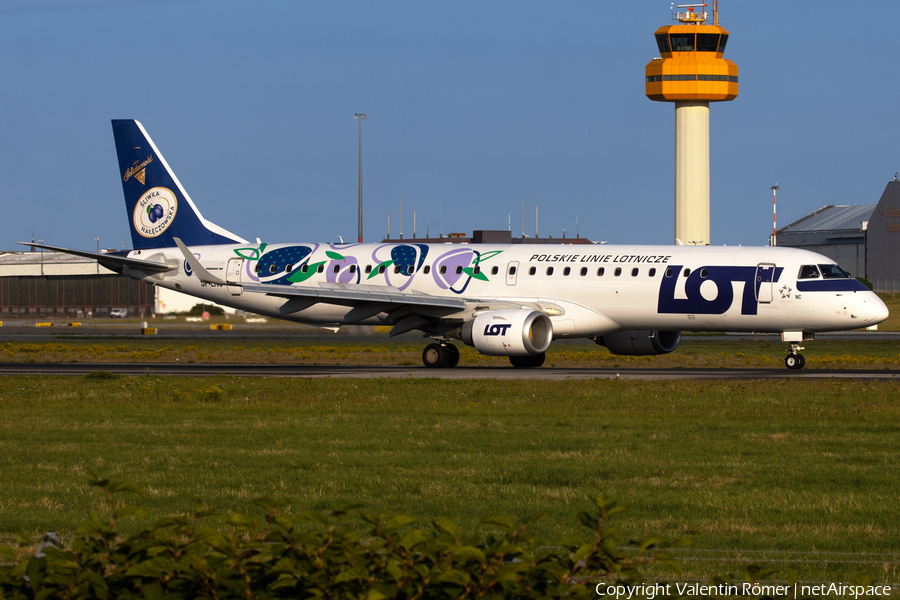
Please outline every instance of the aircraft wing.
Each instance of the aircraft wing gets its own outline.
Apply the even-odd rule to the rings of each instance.
[[[357,285],[345,287],[324,287],[316,288],[285,285],[261,284],[252,284],[242,283],[242,288],[247,291],[288,298],[302,297],[333,304],[355,305],[361,302],[376,302],[445,309],[451,309],[443,312],[451,313],[466,309],[465,301],[453,298],[447,298],[418,293],[409,293],[399,292],[392,288],[386,289],[382,286],[363,286]]]
[[[105,253],[98,253],[69,249],[47,245],[25,242],[14,242],[19,244],[92,259],[97,261],[100,265],[121,274],[123,266],[144,271],[157,272],[165,272],[177,270],[178,266],[153,261],[136,259],[126,257],[115,254]]]
[[[317,303],[335,304],[354,307],[345,316],[346,323],[358,322],[382,313],[387,313],[394,326],[390,334],[394,336],[418,328],[437,318],[465,311],[468,304],[463,300],[409,292],[399,292],[394,289],[377,286],[332,284],[316,288],[286,285],[242,283],[245,292],[263,293],[272,296],[285,298],[286,302],[278,310],[285,315],[304,310]]]

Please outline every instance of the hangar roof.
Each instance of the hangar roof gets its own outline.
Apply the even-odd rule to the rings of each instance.
[[[0,251],[0,277],[11,276],[62,275],[74,275],[117,274],[99,265],[90,259],[57,252]]]
[[[875,209],[875,204],[868,205],[828,205],[778,230],[778,233],[794,233],[820,231],[831,231],[845,230],[861,231],[861,222],[869,221]]]

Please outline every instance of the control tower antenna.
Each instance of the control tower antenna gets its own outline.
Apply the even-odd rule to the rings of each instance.
[[[655,34],[660,56],[646,64],[646,94],[652,101],[675,102],[675,239],[698,241],[703,244],[710,244],[709,153],[709,103],[734,100],[738,94],[738,68],[735,62],[722,58],[730,33],[718,24],[718,1],[713,0],[712,24],[706,24],[710,16],[706,11],[707,3],[703,2],[672,6],[672,23],[658,29]]]

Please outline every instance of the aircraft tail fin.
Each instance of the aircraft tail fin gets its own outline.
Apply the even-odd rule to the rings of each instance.
[[[126,205],[129,217],[134,249],[145,249],[177,246],[174,238],[180,238],[187,246],[246,243],[242,238],[204,219],[140,123],[135,120],[113,120],[112,124]]]

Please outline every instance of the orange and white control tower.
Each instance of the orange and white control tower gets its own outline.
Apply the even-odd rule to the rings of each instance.
[[[724,59],[723,55],[729,34],[718,22],[717,0],[713,0],[712,24],[708,24],[707,4],[673,5],[672,24],[659,28],[655,33],[660,55],[646,65],[646,95],[653,101],[675,102],[675,243],[705,245],[710,243],[709,173],[709,102],[734,100],[738,94],[738,66],[732,61]]]

